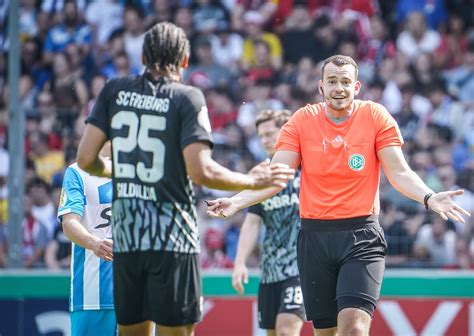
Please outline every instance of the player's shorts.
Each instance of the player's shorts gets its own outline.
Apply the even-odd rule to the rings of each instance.
[[[263,329],[276,329],[276,319],[278,314],[285,313],[295,314],[303,320],[305,316],[302,291],[301,290],[300,281],[298,277],[292,277],[279,282],[265,284],[260,283],[258,294],[258,311],[259,327]]]
[[[101,310],[84,310],[71,312],[71,336],[112,336],[117,335],[117,329],[115,313],[113,309],[103,309]]]
[[[312,320],[315,328],[320,329],[336,327],[338,312],[345,308],[359,308],[372,315],[379,297],[385,266],[385,257],[387,246],[382,229],[378,223],[378,216],[366,216],[341,220],[324,220],[302,219],[297,246],[298,250],[297,258],[306,312],[308,320]]]
[[[114,301],[118,324],[123,325],[135,324],[149,320],[164,326],[173,327],[193,324],[201,320],[202,305],[201,282],[198,254],[177,253],[164,251],[148,251],[142,252],[114,253]]]

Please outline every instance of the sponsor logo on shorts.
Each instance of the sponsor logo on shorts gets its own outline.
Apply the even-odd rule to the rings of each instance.
[[[290,310],[294,309],[298,309],[302,306],[301,305],[295,304],[292,305],[288,304],[286,306],[285,304],[285,309]]]

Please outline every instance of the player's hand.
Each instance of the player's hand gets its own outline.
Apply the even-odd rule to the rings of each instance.
[[[234,267],[232,275],[232,285],[235,290],[240,294],[244,294],[244,285],[242,284],[247,284],[248,282],[248,270],[246,266],[237,264]]]
[[[91,248],[95,255],[107,261],[112,261],[113,259],[113,241],[110,239],[98,239],[93,243],[92,248]]]
[[[282,163],[277,163],[271,164],[269,159],[267,159],[254,167],[249,171],[248,175],[254,179],[252,189],[262,189],[273,186],[284,188],[289,180],[294,178],[295,170],[291,168],[287,165]]]
[[[206,212],[210,217],[217,218],[226,218],[232,216],[240,210],[237,205],[233,202],[232,198],[217,198],[219,199],[205,201],[208,207]]]
[[[458,222],[465,223],[464,218],[460,214],[467,216],[471,214],[456,204],[452,199],[453,196],[461,195],[465,192],[462,190],[456,190],[454,191],[448,191],[436,193],[428,199],[428,207],[437,213],[445,220],[451,219]]]

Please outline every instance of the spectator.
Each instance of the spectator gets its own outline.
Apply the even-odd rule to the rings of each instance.
[[[110,0],[100,0],[98,1],[90,2],[87,6],[85,13],[85,17],[87,22],[91,28],[93,33],[95,44],[100,47],[106,43],[113,31],[121,27],[123,23],[123,13],[124,9],[122,3]]]
[[[28,142],[30,145],[31,150],[30,157],[34,163],[36,174],[47,183],[51,182],[52,175],[63,168],[65,161],[63,152],[55,150],[50,150],[48,144],[48,135],[39,131],[28,134]]]
[[[47,35],[44,46],[44,58],[46,63],[48,64],[52,63],[53,59],[54,53],[60,52],[64,50],[69,43],[76,43],[81,48],[83,56],[90,52],[92,40],[92,36],[90,28],[82,22],[78,8],[78,4],[74,1],[64,0],[64,6],[62,11],[63,17],[62,21],[50,30]],[[45,3],[43,5],[44,8]]]
[[[47,268],[52,270],[65,269],[69,269],[71,262],[71,242],[64,233],[61,225],[57,225],[53,234],[53,238],[49,241],[46,247],[45,254],[45,263]]]
[[[192,40],[192,38],[194,33],[193,20],[192,13],[189,7],[180,7],[176,9],[174,16],[174,23],[185,31],[187,37]]]
[[[284,59],[285,63],[296,64],[302,59],[308,57],[312,57],[318,53],[318,48],[313,42],[312,21],[313,21],[307,8],[307,7],[302,4],[295,4],[292,13],[284,20],[283,31],[281,36],[282,42],[282,46],[284,51]]]
[[[465,31],[465,23],[460,15],[456,14],[451,14],[447,22],[446,32],[442,35],[439,47],[433,55],[435,64],[438,69],[451,69],[462,64],[462,55],[467,50],[468,44],[468,40]]]
[[[136,75],[140,73],[140,68],[133,68],[126,53],[124,52],[120,52],[115,54],[113,59],[111,63],[105,66],[102,71],[103,76],[108,79],[130,75]]]
[[[245,29],[247,36],[244,41],[242,64],[244,70],[247,70],[256,64],[255,43],[258,39],[266,42],[269,48],[272,68],[278,70],[282,67],[282,48],[278,36],[270,32],[264,32],[262,26],[264,22],[263,16],[258,11],[250,11],[245,13],[243,17],[245,24]]]
[[[427,118],[435,124],[448,127],[453,131],[455,139],[461,140],[466,134],[462,134],[465,129],[464,125],[465,121],[465,109],[463,105],[449,96],[442,83],[430,82],[432,83],[426,86],[427,95],[430,100],[433,109]]]
[[[370,20],[370,28],[371,34],[368,40],[367,46],[366,57],[369,60],[373,62],[375,66],[378,66],[384,58],[394,58],[396,55],[396,47],[394,43],[389,36],[388,32],[388,28],[386,23],[382,17],[375,15]]]
[[[206,96],[207,97],[209,117],[213,131],[217,132],[228,125],[235,124],[237,116],[237,110],[235,106],[230,97],[230,93],[224,90],[209,90]]]
[[[422,13],[418,12],[411,12],[407,18],[406,29],[400,33],[397,39],[397,47],[401,54],[409,60],[413,59],[417,55],[421,52],[433,53],[438,47],[440,43],[440,36],[438,32],[427,27],[425,19]]]
[[[227,25],[229,22],[229,16],[225,7],[219,1],[215,0],[198,0],[193,2],[193,4],[191,8],[194,27],[198,33],[208,34],[213,31],[217,28]]]
[[[339,37],[336,31],[331,23],[331,19],[325,13],[316,19],[314,23],[313,28],[314,39],[313,46],[318,52],[313,54],[312,56],[315,63],[319,63],[321,61],[334,54],[337,48]]]
[[[456,236],[455,232],[448,230],[446,222],[439,216],[431,216],[431,222],[422,226],[419,231],[414,246],[414,251],[415,257],[421,260],[425,260],[428,265],[436,267],[443,267],[455,264],[456,242]]]
[[[388,247],[387,252],[387,264],[392,263],[396,264],[406,260],[408,256],[407,254],[411,249],[406,248],[407,243],[405,240],[406,235],[403,226],[404,214],[397,210],[393,203],[387,200],[382,199],[381,203],[380,224],[383,228]]]
[[[49,184],[39,178],[34,178],[27,186],[26,191],[29,197],[31,202],[30,209],[31,213],[35,219],[39,221],[47,230],[47,235],[48,239],[52,237],[54,230],[56,226],[55,211],[55,206],[51,199],[51,188]]]
[[[28,195],[25,195],[24,202],[24,218],[22,224],[23,248],[22,246],[23,264],[24,268],[35,268],[44,266],[44,259],[43,259],[46,246],[48,239],[48,229],[42,222],[33,215],[33,208],[32,201]]]
[[[61,224],[56,222],[52,238],[48,243],[46,247],[45,254],[45,263],[47,268],[55,270],[62,269],[69,269],[71,264],[71,250],[72,252],[71,242],[68,237],[64,234],[63,229]],[[61,201],[61,185],[57,185],[53,190],[52,195],[52,200],[55,206],[55,213],[57,213],[57,209]]]
[[[141,58],[142,49],[144,33],[145,32],[143,22],[144,16],[140,9],[136,7],[132,6],[126,6],[124,13],[124,33],[123,37],[124,45],[125,52],[126,52],[132,68],[143,69],[143,66]]]
[[[219,229],[209,228],[205,234],[204,239],[205,250],[202,252],[201,261],[201,266],[203,269],[216,268],[226,268],[231,269],[233,266],[233,262],[228,258],[223,250],[225,243],[222,232]]]
[[[399,24],[401,24],[409,17],[412,12],[418,11],[429,24],[430,28],[434,29],[438,29],[439,25],[444,22],[447,16],[445,6],[445,1],[441,0],[419,0],[415,1],[409,0],[398,0],[396,10],[396,19]]]
[[[400,130],[404,139],[408,141],[413,141],[421,124],[420,119],[417,114],[413,111],[412,104],[413,97],[415,93],[415,88],[411,83],[401,87],[402,99],[402,106],[400,112],[396,114],[395,118],[399,125]]]
[[[210,37],[212,53],[213,58],[218,65],[226,67],[234,73],[237,74],[239,71],[241,58],[243,51],[243,38],[239,34],[231,32],[227,24],[218,27],[216,33]]]
[[[444,72],[444,77],[447,81],[448,85],[448,89],[451,94],[456,97],[462,102],[472,108],[474,105],[474,98],[472,92],[474,92],[474,74],[473,76],[474,68],[474,38],[471,38],[467,50],[463,54],[463,63],[456,67],[448,71]]]
[[[47,134],[48,142],[48,148],[60,150],[61,148],[61,140],[60,138],[61,126],[57,118],[56,110],[52,94],[46,90],[42,90],[37,97],[37,109],[39,121],[38,129],[42,134]]]
[[[215,62],[212,56],[210,39],[204,36],[200,36],[195,42],[195,51],[197,62],[196,64],[190,66],[184,73],[184,81],[204,88],[228,87],[232,87],[232,77],[230,71],[226,68],[215,63]],[[199,85],[199,81],[205,81],[206,84]]]

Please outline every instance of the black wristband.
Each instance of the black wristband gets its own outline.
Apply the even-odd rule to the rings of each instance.
[[[426,209],[429,209],[428,202],[428,200],[435,194],[433,193],[429,193],[424,196],[424,200],[423,201]]]

